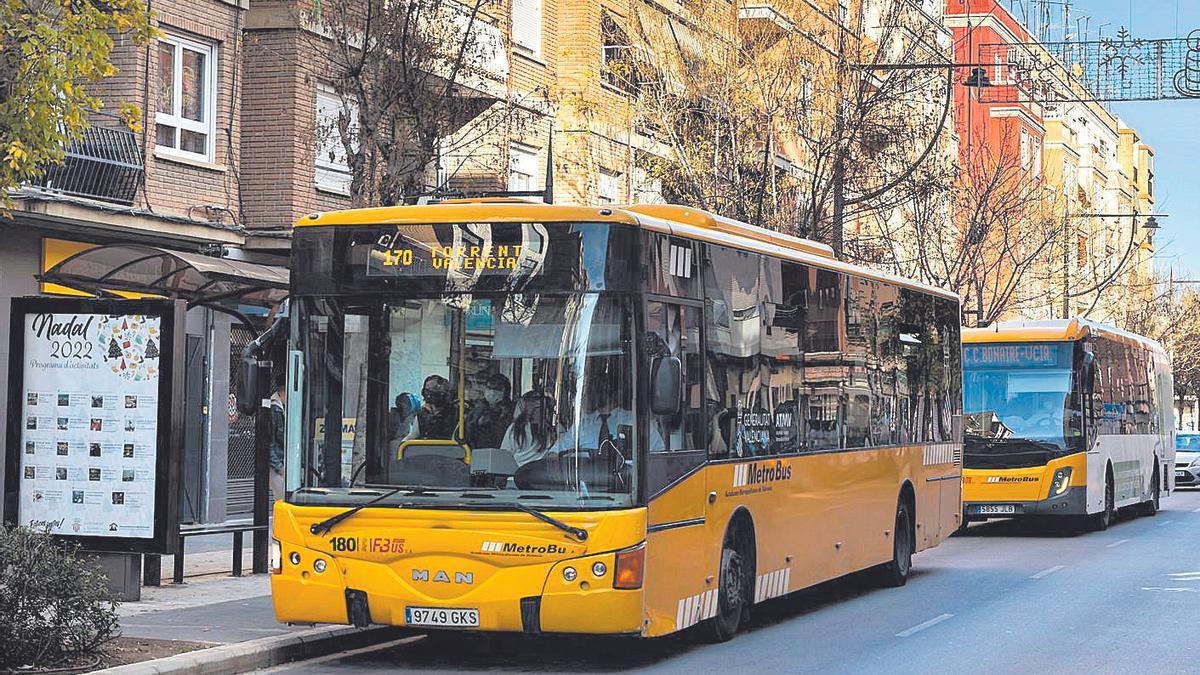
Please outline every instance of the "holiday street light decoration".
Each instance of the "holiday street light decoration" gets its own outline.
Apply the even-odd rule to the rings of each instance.
[[[1193,31],[1187,38],[1155,39],[1136,38],[1123,26],[1115,36],[1086,41],[995,43],[979,45],[977,60],[987,65],[993,86],[980,92],[980,100],[985,103],[1030,103],[1047,104],[1073,102],[1136,101],[1200,98],[1200,30]]]

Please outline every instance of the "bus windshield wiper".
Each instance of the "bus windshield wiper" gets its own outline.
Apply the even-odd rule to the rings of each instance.
[[[314,535],[327,534],[339,523],[351,517],[360,511],[366,508],[374,505],[404,490],[413,489],[409,486],[399,486],[374,498],[350,508],[320,522],[310,526],[310,533]]]
[[[583,542],[587,540],[588,534],[584,529],[575,527],[547,515],[537,510],[522,504],[513,501],[510,505],[516,510],[524,512],[565,532],[575,537],[578,541]]]

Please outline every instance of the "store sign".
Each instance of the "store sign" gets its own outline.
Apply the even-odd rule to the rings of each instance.
[[[19,301],[30,309],[21,313],[14,302],[14,330],[22,330],[13,357],[13,373],[20,373],[20,401],[10,401],[10,413],[19,410],[15,448],[9,447],[10,465],[16,472],[15,514],[6,514],[19,523],[47,526],[53,534],[116,540],[142,540],[145,551],[163,533],[164,507],[170,504],[169,464],[172,408],[183,403],[169,400],[172,385],[173,313],[146,309],[173,309],[171,302],[127,301],[133,311],[91,311],[82,308],[92,301],[38,299]],[[122,301],[106,301],[106,309],[122,308]],[[78,305],[83,311],[64,311],[64,304]],[[38,300],[49,306],[38,312]]]

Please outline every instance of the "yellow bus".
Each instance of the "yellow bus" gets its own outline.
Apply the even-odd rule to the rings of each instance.
[[[624,634],[653,637],[697,626],[715,641],[731,638],[755,604],[868,567],[889,586],[905,584],[915,552],[936,545],[957,528],[961,514],[961,354],[958,299],[949,293],[838,262],[827,247],[679,206],[581,207],[483,200],[326,213],[306,217],[294,228],[288,376],[287,499],[274,506],[272,591],[277,620],[541,633]],[[330,418],[355,431],[348,442]]]
[[[963,330],[964,407],[966,414],[964,441],[964,521],[1019,517],[1052,517],[1097,530],[1107,529],[1118,509],[1130,507],[1147,516],[1157,513],[1161,494],[1170,494],[1174,485],[1173,381],[1170,360],[1160,345],[1150,339],[1082,319],[1001,322],[991,327]]]

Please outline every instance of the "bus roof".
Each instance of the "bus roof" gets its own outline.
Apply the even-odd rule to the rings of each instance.
[[[798,262],[918,290],[958,301],[955,293],[914,281],[836,260],[830,247],[821,243],[771,231],[690,207],[664,204],[644,204],[598,207],[542,204],[507,198],[449,200],[427,205],[381,207],[316,213],[301,218],[294,226],[300,227],[477,222],[604,222],[621,223],[685,238],[709,242],[794,260]]]
[[[1164,349],[1158,342],[1143,336],[1083,318],[1071,318],[1067,319],[1033,321],[1026,320],[1003,321],[984,328],[963,328],[961,338],[963,344],[978,343],[1046,342],[1058,341],[1078,341],[1090,335],[1097,335],[1128,344],[1137,344],[1154,351],[1165,353]]]

